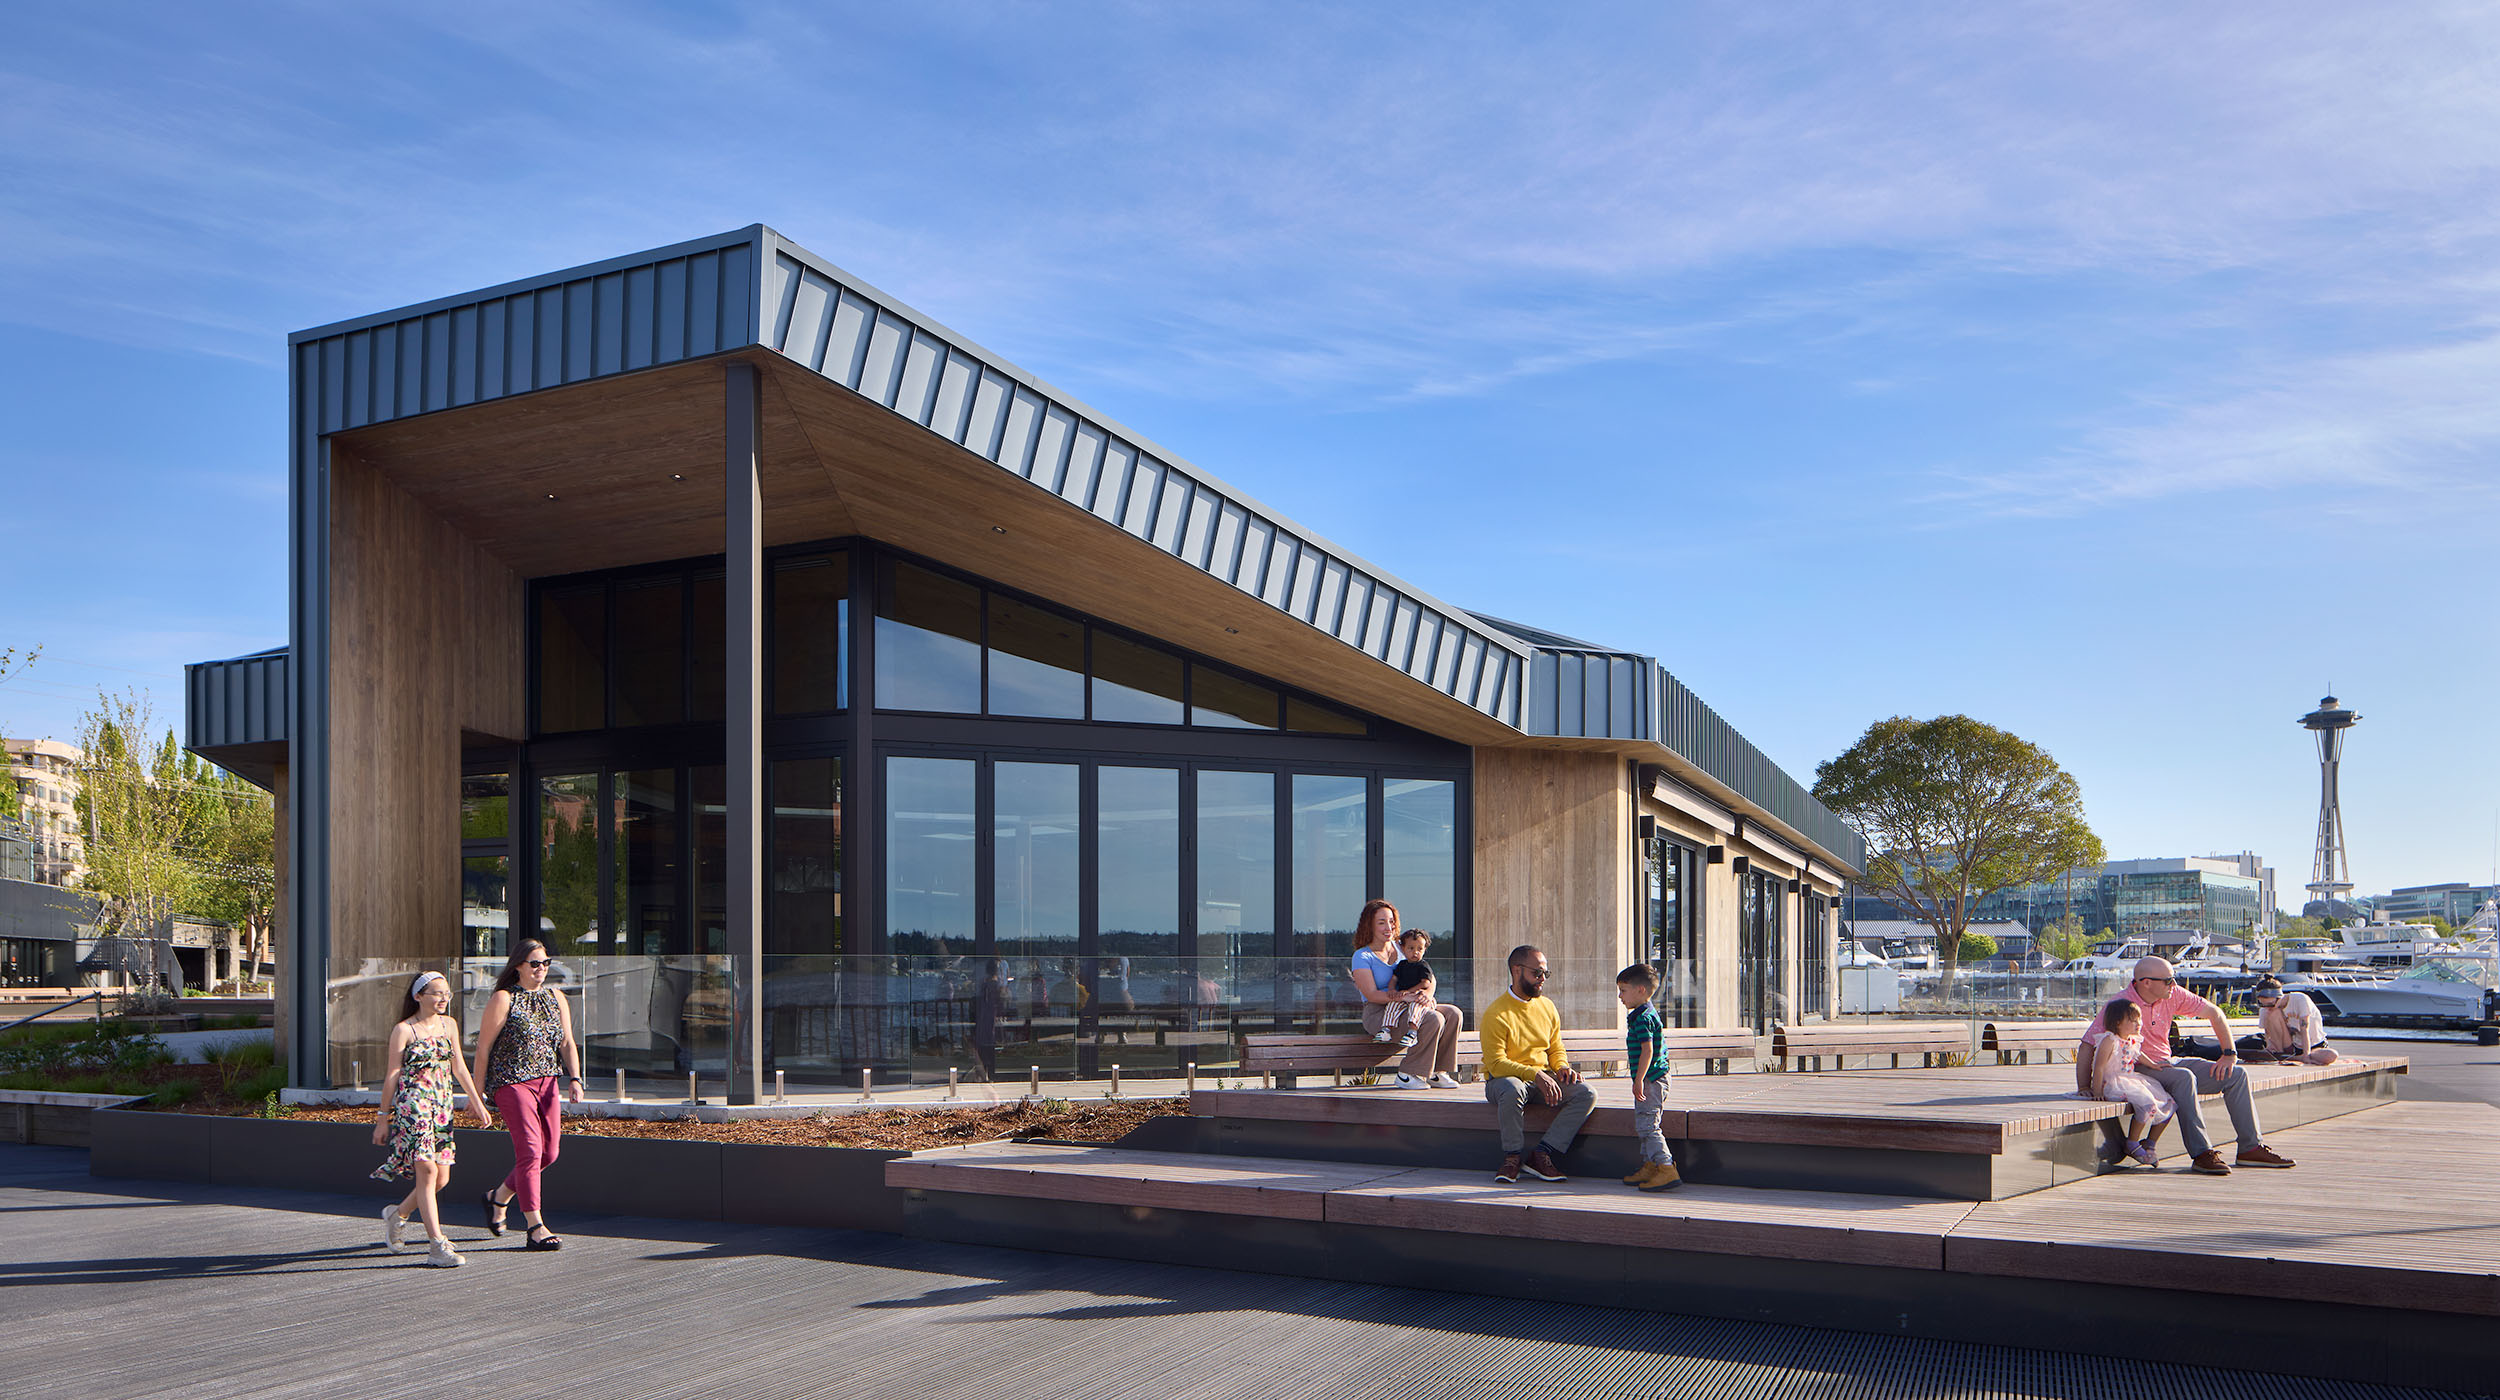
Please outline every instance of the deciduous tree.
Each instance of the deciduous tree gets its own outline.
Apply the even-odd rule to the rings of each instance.
[[[1865,834],[1872,852],[1864,884],[1934,930],[1942,975],[1948,987],[1954,977],[1969,910],[1987,895],[2014,885],[2043,882],[2104,859],[2103,846],[2084,818],[2078,785],[2045,750],[2003,730],[1960,714],[1925,720],[1897,716],[1879,721],[1843,754],[1819,766],[1813,792],[1821,802]]]

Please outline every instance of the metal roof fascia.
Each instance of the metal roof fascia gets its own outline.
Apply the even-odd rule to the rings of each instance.
[[[731,247],[758,244],[760,235],[769,232],[763,224],[752,224],[745,228],[624,255],[397,308],[356,317],[291,333],[288,342],[291,346],[526,293],[578,280]],[[754,343],[752,324],[748,344]]]
[[[1184,474],[1227,502],[1259,516],[1321,554],[1359,567],[1374,580],[1466,627],[1478,636],[1525,661],[1532,652],[1528,643],[1478,620],[1473,613],[1430,595],[1240,490],[1187,459],[907,303],[879,289],[766,226],[759,226],[762,235],[757,263],[760,270],[777,266],[776,254],[784,254],[817,273],[940,338],[1027,389]],[[790,358],[760,326],[778,300],[774,283],[758,289],[758,343]]]

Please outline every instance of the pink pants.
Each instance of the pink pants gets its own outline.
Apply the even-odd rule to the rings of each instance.
[[[540,1180],[543,1169],[558,1159],[561,1133],[561,1111],[558,1091],[559,1077],[549,1076],[504,1086],[495,1092],[494,1100],[505,1121],[514,1149],[515,1166],[503,1183],[515,1204],[525,1213],[541,1210]]]

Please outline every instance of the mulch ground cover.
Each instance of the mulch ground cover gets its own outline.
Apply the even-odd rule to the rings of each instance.
[[[679,1119],[592,1118],[567,1116],[564,1133],[771,1145],[920,1150],[1007,1139],[1112,1142],[1153,1117],[1189,1116],[1188,1100],[1162,1097],[1109,1104],[1006,1104],[961,1108],[893,1109],[798,1118],[751,1118],[716,1124]],[[372,1108],[294,1108],[284,1116],[301,1121],[372,1123]],[[180,1111],[237,1114],[251,1111],[245,1107],[212,1108],[203,1101],[186,1106]],[[460,1126],[474,1123],[463,1115]]]

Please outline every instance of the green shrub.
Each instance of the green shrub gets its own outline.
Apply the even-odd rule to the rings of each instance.
[[[273,1042],[253,1040],[232,1042],[208,1051],[204,1057],[207,1062],[226,1070],[241,1072],[258,1072],[275,1064],[275,1048]]]
[[[199,1084],[190,1080],[172,1080],[159,1085],[149,1093],[150,1104],[159,1108],[171,1108],[192,1101],[199,1094]]]
[[[286,1086],[287,1076],[284,1068],[272,1065],[250,1075],[236,1079],[228,1090],[228,1097],[245,1102],[260,1099],[274,1101],[276,1093]]]
[[[209,1015],[201,1018],[201,1030],[232,1029],[259,1029],[262,1017],[252,1013],[239,1013],[231,1015]]]
[[[152,1035],[134,1034],[127,1023],[115,1021],[100,1023],[28,1026],[0,1035],[0,1074],[35,1070],[56,1075],[102,1070],[127,1073],[172,1060],[169,1052]]]

